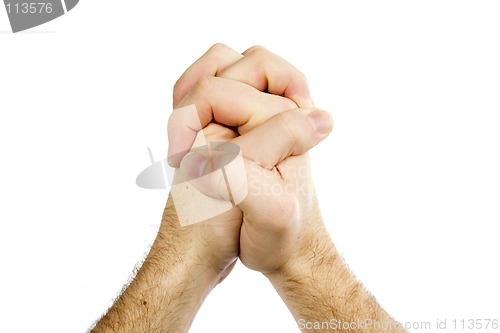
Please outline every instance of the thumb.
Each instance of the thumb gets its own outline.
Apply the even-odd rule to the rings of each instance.
[[[241,136],[234,139],[233,142],[239,145],[243,151],[245,158],[255,162],[269,170],[288,157],[294,155],[299,155],[305,153],[327,137],[331,133],[333,126],[333,120],[328,112],[317,109],[295,109],[277,114],[249,132]]]
[[[248,192],[247,179],[245,168],[245,164],[239,146],[229,142],[210,142],[206,146],[196,148],[184,156],[180,164],[180,172],[183,174],[182,181],[188,181],[198,189],[202,193],[208,197],[230,201],[235,205],[239,204],[246,196]]]

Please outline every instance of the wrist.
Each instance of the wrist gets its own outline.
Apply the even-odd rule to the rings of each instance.
[[[285,263],[275,270],[264,274],[273,284],[281,280],[296,279],[302,280],[305,279],[321,279],[322,276],[331,276],[345,267],[345,264],[325,230],[317,230],[308,235],[300,237],[294,252],[290,258]]]
[[[323,222],[319,208],[317,204],[312,206],[310,217],[303,222],[299,233],[295,236],[290,248],[288,250],[289,254],[287,260],[273,271],[264,273],[265,276],[269,278],[273,276],[296,274],[306,273],[311,271],[336,269],[343,264]]]
[[[146,332],[186,332],[203,301],[219,280],[219,274],[206,263],[200,249],[196,247],[196,241],[189,230],[181,227],[178,223],[173,204],[169,201],[165,211],[160,229],[153,245],[147,257],[135,278],[92,332]]]
[[[202,293],[210,291],[216,284],[221,272],[210,265],[203,255],[198,250],[192,249],[186,251],[181,254],[178,248],[174,250],[171,246],[164,247],[155,243],[143,265],[144,269],[154,275],[163,282],[168,282],[169,285],[175,284],[182,288],[188,289]]]
[[[193,284],[204,286],[210,290],[214,287],[222,271],[218,266],[214,265],[210,253],[199,239],[197,233],[190,227],[181,227],[178,221],[174,206],[171,198],[169,198],[164,213],[161,225],[157,236],[152,246],[149,254],[145,262],[149,266],[157,270],[160,275],[171,275],[175,272],[177,276],[181,276],[185,281],[178,281],[181,283],[188,281]]]

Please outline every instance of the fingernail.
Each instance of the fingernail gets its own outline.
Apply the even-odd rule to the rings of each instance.
[[[308,114],[308,118],[315,131],[320,134],[325,134],[329,133],[332,129],[333,125],[333,120],[331,116],[328,112],[316,110]]]
[[[191,179],[195,179],[201,177],[204,173],[205,169],[208,159],[202,154],[195,152],[186,155],[182,160],[180,164],[180,167],[187,176]]]

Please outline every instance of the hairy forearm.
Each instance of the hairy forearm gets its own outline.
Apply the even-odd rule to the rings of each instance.
[[[313,234],[298,240],[303,242],[302,253],[275,272],[266,275],[274,286],[294,316],[300,329],[304,332],[368,332],[372,333],[381,332],[406,332],[387,313],[367,291],[348,269],[323,227],[315,229]]]
[[[203,300],[218,281],[219,277],[217,273],[206,266],[196,251],[196,247],[185,230],[178,225],[176,214],[170,198],[164,213],[161,227],[157,237],[144,263],[138,272],[136,277],[92,331],[96,333],[109,332],[187,332],[192,321]]]

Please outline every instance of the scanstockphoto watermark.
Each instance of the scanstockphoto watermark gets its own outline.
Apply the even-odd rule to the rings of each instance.
[[[257,196],[306,196],[314,191],[314,187],[310,179],[310,168],[306,165],[290,165],[285,168],[276,167],[271,171],[263,170],[262,167],[254,163],[251,163],[247,171],[248,176],[248,195]]]
[[[275,166],[270,170],[261,166],[256,162],[246,159],[240,147],[233,142],[214,142],[206,139],[196,106],[192,104],[173,111],[171,117],[179,128],[184,128],[188,134],[184,139],[185,145],[177,143],[169,152],[169,156],[159,161],[155,160],[150,148],[148,148],[151,164],[136,176],[136,184],[142,188],[153,189],[170,189],[180,224],[184,226],[201,222],[230,210],[237,206],[249,196],[306,196],[312,194],[313,190],[308,163],[301,165],[288,164]],[[169,161],[177,167],[171,167]]]
[[[315,330],[313,331],[322,330],[328,331],[333,330],[347,330],[345,331],[354,330],[390,330],[402,328],[407,328],[402,324],[395,321],[383,322],[379,322],[375,320],[371,319],[360,320],[348,322],[335,319],[332,319],[328,321],[307,321],[304,319],[299,319],[297,323],[300,330]]]
[[[310,177],[310,171],[307,165],[288,165],[284,167],[278,166],[271,170],[264,168],[253,162],[246,163],[239,146],[229,142],[208,142],[207,145],[197,147],[181,153],[182,158],[181,163],[185,167],[177,168],[169,167],[167,158],[156,162],[150,149],[148,148],[151,164],[136,177],[136,184],[142,188],[155,189],[170,189],[180,224],[185,226],[204,221],[208,219],[230,210],[241,203],[249,196],[263,196],[267,197],[298,196],[305,197],[311,195],[314,190]]]
[[[367,319],[347,322],[334,319],[327,321],[308,321],[304,319],[299,319],[297,323],[300,330],[305,331],[309,330],[316,331],[346,330],[346,331],[353,330],[382,331],[398,329],[427,331],[440,331],[444,332],[450,330],[454,331],[458,330],[463,331],[481,331],[488,332],[500,330],[499,322],[499,318],[446,318],[444,319],[438,319],[427,321],[409,321],[405,322],[389,321],[379,321],[372,319]]]

